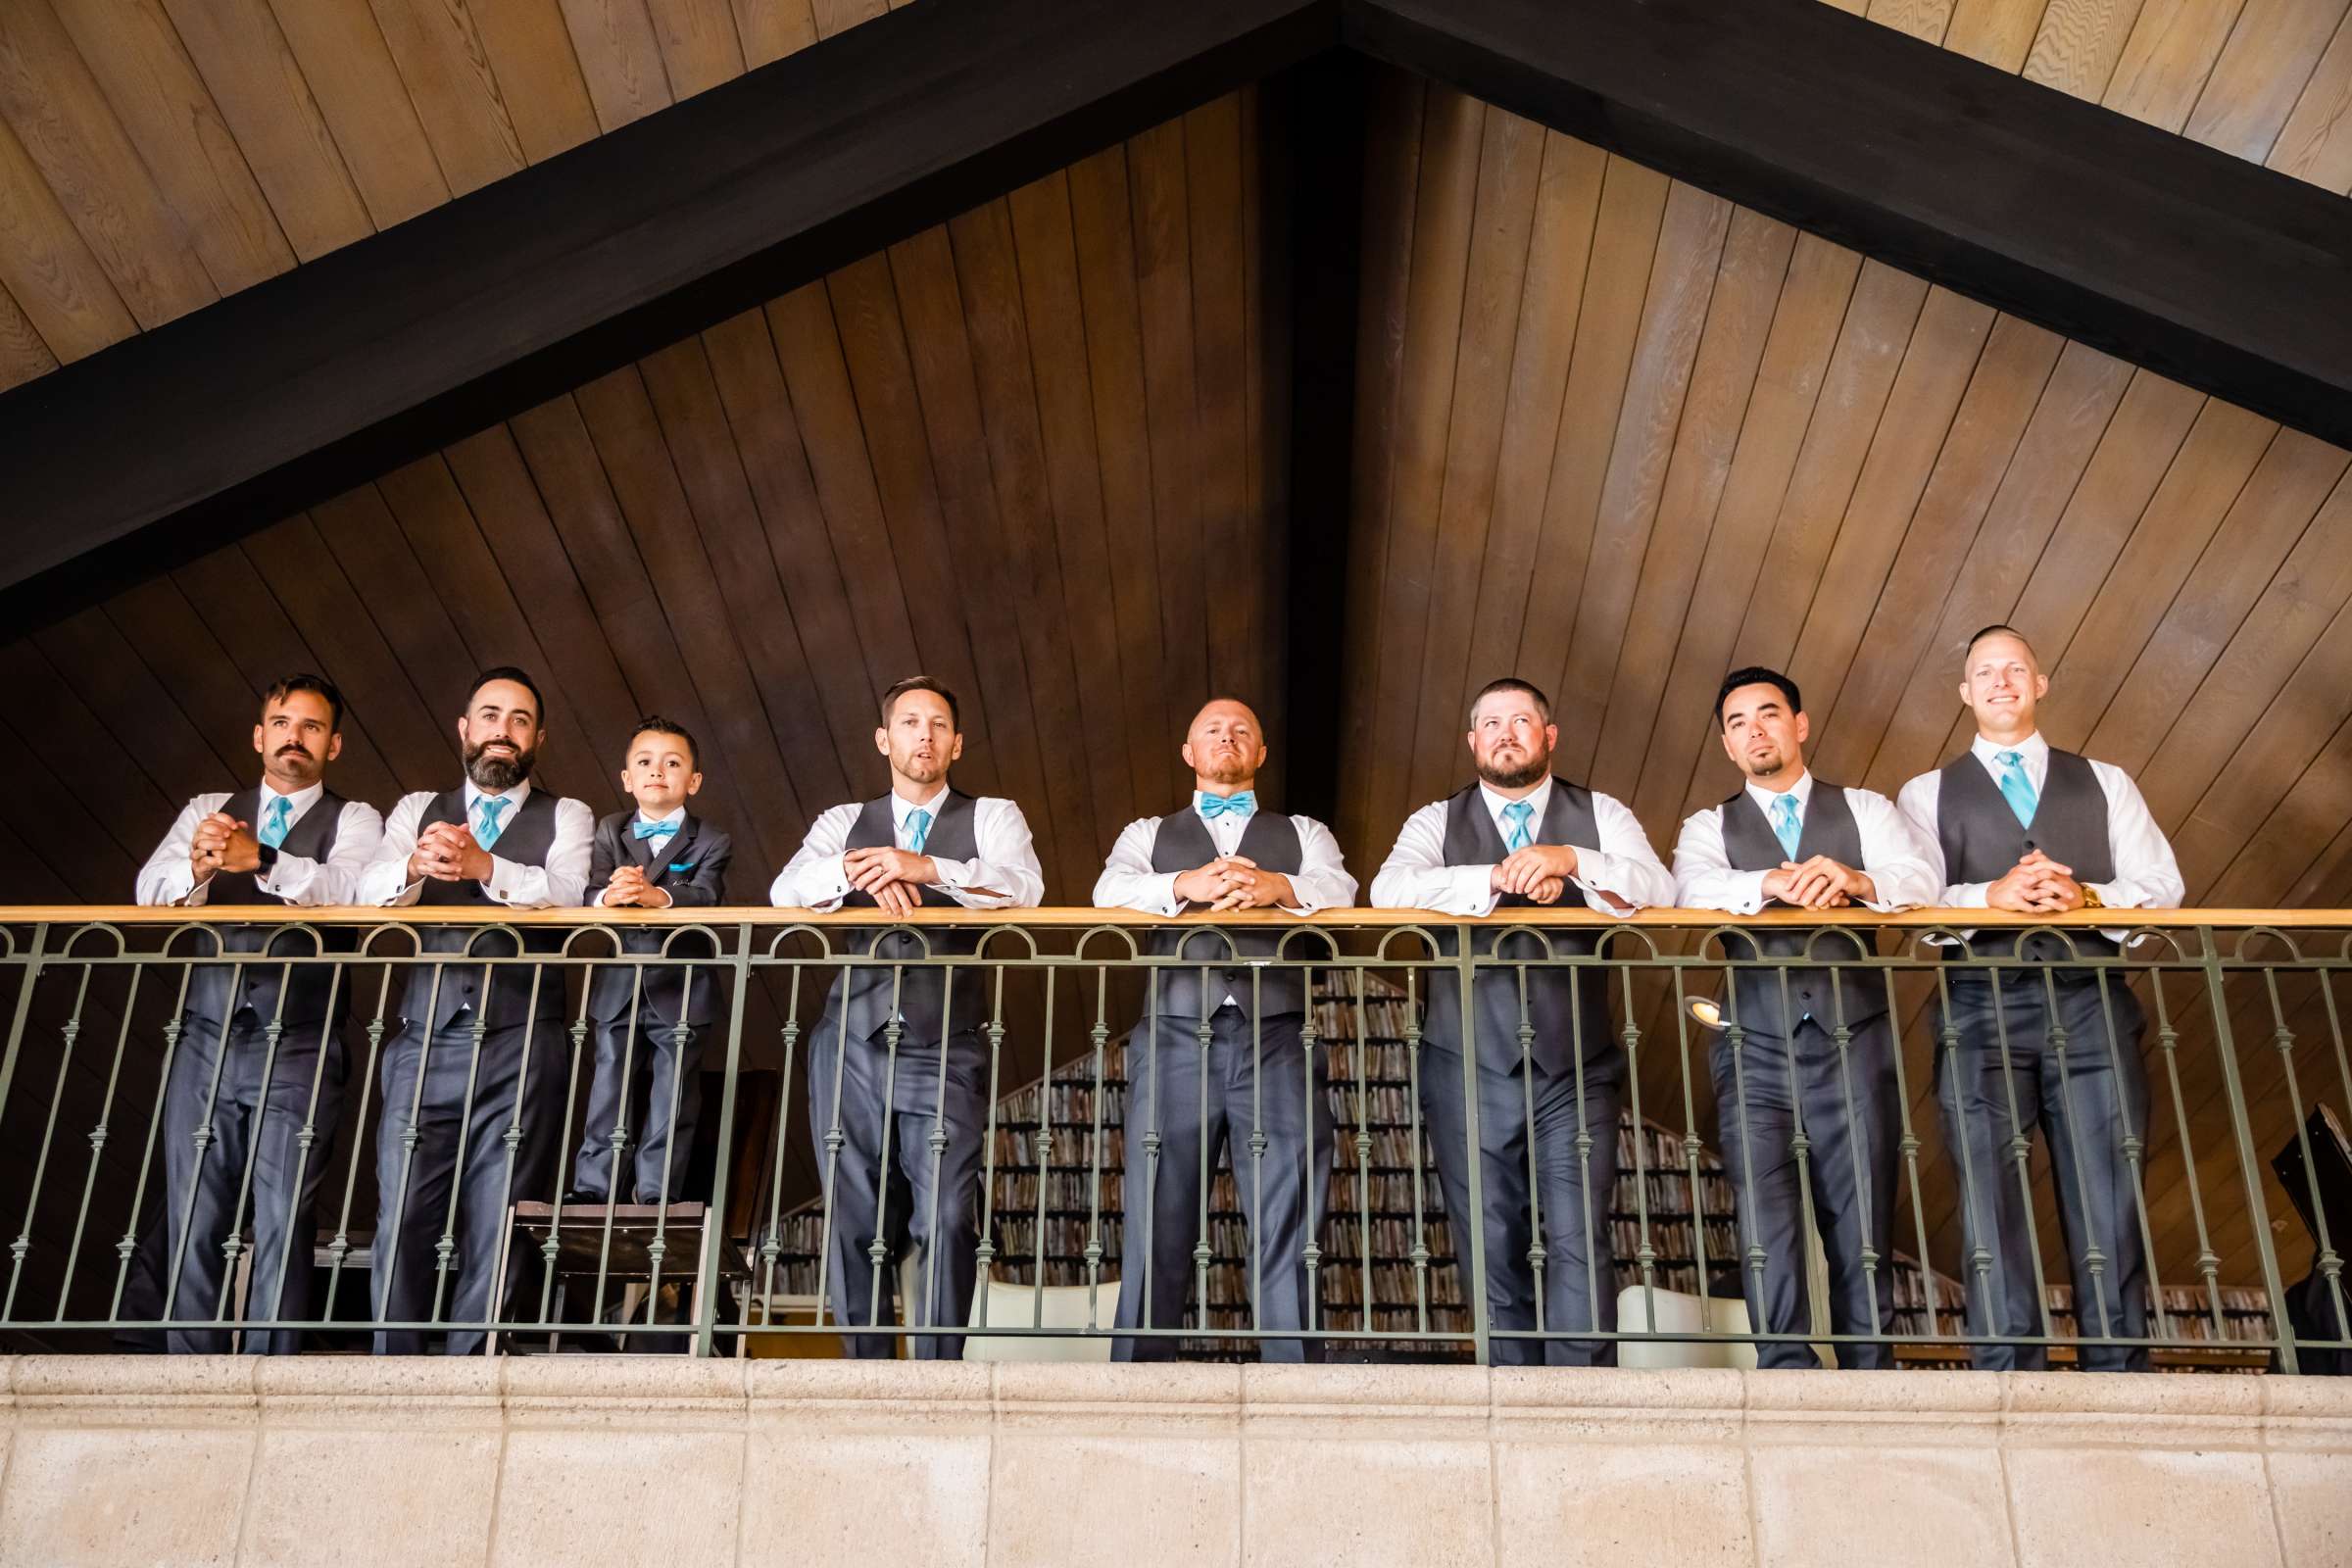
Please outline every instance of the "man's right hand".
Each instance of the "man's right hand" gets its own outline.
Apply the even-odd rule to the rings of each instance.
[[[1224,898],[1234,885],[1234,878],[1229,874],[1235,867],[1255,869],[1255,862],[1243,857],[1233,856],[1219,858],[1201,866],[1178,874],[1173,883],[1173,890],[1178,899],[1193,905],[1214,905]]]
[[[195,883],[202,885],[222,868],[230,840],[246,825],[226,812],[215,811],[198,821],[192,836],[190,861]]]

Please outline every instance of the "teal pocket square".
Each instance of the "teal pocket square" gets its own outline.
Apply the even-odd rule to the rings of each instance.
[[[668,865],[668,872],[673,873],[688,873],[695,869],[692,862],[673,862]]]

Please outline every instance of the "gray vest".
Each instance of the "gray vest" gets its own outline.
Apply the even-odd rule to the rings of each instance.
[[[939,1047],[946,1001],[946,969],[919,963],[924,956],[960,956],[978,951],[979,930],[925,927],[920,933],[846,927],[828,933],[835,952],[907,962],[896,971],[886,962],[850,967],[832,994],[819,1026],[830,1043],[846,1014],[849,1035],[861,1040],[879,1035],[891,1022],[895,987],[896,1011],[905,1019],[902,1047]],[[946,858],[972,860],[977,855],[974,798],[951,788],[925,837],[925,853]],[[887,795],[863,805],[845,841],[846,850],[894,847],[896,839],[893,800]],[[951,1022],[958,1034],[976,1027],[988,1017],[989,1000],[976,968],[958,972]],[[956,900],[928,886],[921,891],[923,906],[956,908]],[[855,888],[844,898],[844,906],[877,906],[872,895]]]
[[[1816,966],[1789,968],[1786,974],[1786,1009],[1781,970],[1734,970],[1736,1020],[1744,1031],[1788,1038],[1804,1015],[1811,1015],[1826,1032],[1842,1020],[1849,1027],[1886,1012],[1885,982],[1879,975],[1849,970],[1833,985],[1833,970]],[[1722,806],[1722,835],[1729,864],[1741,871],[1770,871],[1788,859],[1827,856],[1848,866],[1867,870],[1860,832],[1842,787],[1815,778],[1795,857],[1788,856],[1768,817],[1743,788]],[[1747,930],[1724,939],[1725,953],[1734,958],[1864,957],[1874,950],[1842,930],[1820,933],[1812,929],[1773,927]]]
[[[2071,867],[2077,882],[2110,882],[2115,872],[2105,795],[2089,762],[2081,756],[2052,748],[2032,824],[2022,826],[1989,772],[1971,750],[1942,767],[1939,787],[1937,831],[1948,883],[1991,882],[2007,874],[2030,848],[2037,848],[2053,859]],[[1969,942],[1977,956],[2021,956],[2034,961],[2062,961],[2071,955],[2111,957],[2121,949],[2094,929],[2069,930],[2072,944],[2048,934],[1984,930]]]
[[[255,962],[244,966],[199,965],[191,970],[184,1008],[191,1017],[218,1025],[248,1006],[264,1025],[276,1015],[286,1026],[316,1024],[326,1017],[334,970],[323,964],[290,967]],[[348,928],[312,927],[297,930],[263,924],[209,927],[198,934],[198,952],[270,954],[290,956],[351,951],[356,937]],[[345,802],[328,789],[290,827],[279,853],[321,861],[333,852]],[[259,888],[255,873],[219,871],[207,884],[206,906],[285,906],[282,900]],[[261,787],[257,784],[231,797],[220,809],[231,816],[260,828]],[[290,976],[281,1009],[279,1000],[281,978]]]
[[[1580,1051],[1589,1072],[1621,1073],[1622,1058],[1612,1032],[1610,995],[1617,974],[1605,968],[1532,963],[1524,969],[1527,1023],[1534,1029],[1529,1051],[1535,1063],[1549,1073],[1566,1072]],[[1479,970],[1473,982],[1472,1005],[1479,1061],[1494,1071],[1512,1071],[1520,1064],[1520,969],[1501,963]],[[1444,852],[1447,865],[1482,865],[1499,862],[1507,853],[1478,785],[1474,783],[1448,800]],[[1534,826],[1533,842],[1597,848],[1598,834],[1591,792],[1554,778],[1544,818]],[[1427,1011],[1423,1035],[1432,1048],[1462,1052],[1464,1031],[1458,979],[1442,971],[1426,971]],[[1542,959],[1546,944],[1528,932],[1499,940],[1494,929],[1480,927],[1472,933],[1472,952],[1506,958]],[[1547,934],[1552,956],[1590,956],[1597,950],[1597,936],[1562,928]],[[1441,954],[1450,957],[1458,953],[1453,931],[1441,929],[1432,934]],[[1583,892],[1571,883],[1556,907],[1586,906]],[[1504,894],[1496,909],[1533,906],[1533,900]]]
[[[472,1005],[487,1028],[511,1027],[534,1015],[543,1020],[560,1019],[564,1009],[563,971],[519,965],[490,966],[453,962],[442,967],[438,992],[433,991],[434,970],[429,964],[413,967],[402,1013],[413,1021],[430,1016],[433,1028],[446,1028],[461,1008]],[[550,929],[526,929],[519,949],[510,932],[461,926],[418,927],[419,952],[509,957],[522,951],[557,952],[563,947],[564,933]],[[522,865],[544,866],[555,837],[558,797],[535,786],[514,815],[504,823],[492,851],[497,857]],[[417,901],[427,906],[474,906],[487,909],[504,909],[475,881],[427,879]],[[469,826],[464,787],[436,796],[419,817],[418,830],[442,823]],[[486,1005],[478,999],[485,974],[492,982]],[[534,976],[539,981],[536,1007],[531,998]]]
[[[1215,1010],[1229,993],[1247,1013],[1251,1000],[1251,969],[1221,965],[1229,955],[1271,959],[1281,947],[1282,931],[1257,929],[1213,930],[1161,928],[1152,932],[1144,946],[1149,953],[1220,965],[1211,971],[1210,996],[1204,1005],[1199,967],[1172,967],[1159,970],[1157,1012],[1163,1015],[1196,1019]],[[1296,821],[1289,815],[1260,809],[1250,817],[1235,852],[1264,870],[1293,875],[1302,868],[1302,842]],[[1157,873],[1181,872],[1205,864],[1219,854],[1198,809],[1187,808],[1160,819],[1153,844],[1152,866]],[[1257,986],[1262,1016],[1304,1012],[1306,970],[1268,966]],[[1306,937],[1291,943],[1290,956],[1302,957],[1329,950]]]

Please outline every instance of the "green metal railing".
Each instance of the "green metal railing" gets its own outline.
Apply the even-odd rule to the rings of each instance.
[[[2323,1367],[2348,1357],[2341,1115],[2352,1087],[2337,983],[2352,966],[2352,912],[2144,911],[2120,950],[2091,925],[1952,911],[1727,920],[1698,910],[1463,921],[1388,910],[1172,922],[1100,910],[925,911],[886,929],[793,910],[516,914],[456,953],[421,946],[460,923],[423,911],[327,910],[265,928],[179,910],[0,910],[0,985],[15,992],[0,1078],[0,1227],[11,1225],[0,1329],[18,1348],[652,1350],[733,1353],[924,1353],[1687,1362],[1740,1356],[1838,1362]],[[718,1001],[708,1027],[639,1026],[637,1002],[705,973]],[[632,1004],[610,1029],[591,1014],[591,979],[617,970]],[[591,1127],[600,1048],[627,1092]],[[405,1003],[467,1002],[436,1032],[404,1021]],[[678,1156],[645,1175],[649,1104]],[[1195,1134],[1202,1104],[1222,1115],[1225,1150]],[[623,952],[619,933],[650,928],[665,951]],[[1987,938],[2033,928],[2022,954]],[[863,1014],[827,998],[869,989]]]

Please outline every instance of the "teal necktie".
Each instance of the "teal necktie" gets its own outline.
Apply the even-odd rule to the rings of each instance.
[[[479,821],[474,837],[478,846],[486,851],[494,844],[502,832],[501,816],[512,803],[507,797],[485,797],[479,799],[476,806]]]
[[[1242,791],[1229,796],[1221,796],[1206,792],[1196,792],[1197,808],[1204,820],[1212,821],[1221,815],[1231,812],[1245,819],[1254,813],[1254,796],[1252,791]]]
[[[933,819],[931,812],[923,808],[917,808],[908,812],[905,823],[908,839],[907,849],[910,853],[921,854]]]
[[[1801,824],[1799,820],[1797,804],[1792,794],[1784,793],[1774,804],[1774,830],[1788,859],[1796,860],[1801,838]]]
[[[2000,790],[2022,826],[2031,826],[2037,808],[2037,793],[2023,768],[2021,754],[2015,751],[2004,751],[1995,756],[2002,769],[1999,784]]]
[[[291,805],[288,798],[281,795],[274,798],[259,834],[259,841],[264,845],[274,849],[282,845],[290,826]]]
[[[1529,847],[1532,842],[1531,821],[1534,808],[1528,802],[1519,801],[1508,804],[1501,812],[1506,824],[1504,839],[1506,851],[1515,852]]]

